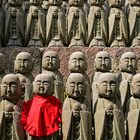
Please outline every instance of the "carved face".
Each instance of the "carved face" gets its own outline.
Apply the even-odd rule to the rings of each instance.
[[[32,12],[33,16],[33,17],[37,18],[38,16],[39,11],[38,10],[37,8],[34,8]]]
[[[115,75],[112,74],[114,73],[105,73],[101,74],[98,80],[97,86],[97,90],[100,97],[109,98],[115,97],[116,95],[115,96],[116,92],[116,85],[117,87],[116,83],[116,79]]]
[[[91,0],[91,4],[97,6],[95,5],[99,6],[103,5],[105,1],[106,0]]]
[[[58,13],[59,11],[57,7],[56,6],[53,10],[53,13],[54,17],[58,17]]]
[[[14,74],[7,74],[7,75],[3,77],[1,85],[1,96],[5,97],[7,99],[11,99],[15,98],[19,95],[20,87],[20,82],[18,76]]]
[[[11,11],[11,16],[14,17],[15,17],[17,12],[16,8],[13,7]]]
[[[87,64],[86,59],[84,53],[80,52],[75,52],[71,54],[69,62],[69,70],[72,72],[85,72],[87,68]]]
[[[59,57],[57,53],[53,51],[50,51],[46,52],[43,56],[42,63],[42,67],[43,69],[51,71],[58,70],[60,66],[60,62]]]
[[[95,58],[95,63],[94,63],[96,71],[105,72],[109,72],[109,71],[111,68],[111,60],[110,56],[107,52],[103,51],[102,51],[98,53],[97,54]]]
[[[79,17],[79,9],[77,7],[75,10],[74,16],[75,14],[75,17]]]
[[[133,78],[132,80],[131,87],[132,95],[136,97],[140,97],[140,74],[136,74]]]
[[[51,95],[53,91],[53,76],[51,75],[44,74],[41,74],[37,75],[33,83],[33,91],[34,93],[42,96],[47,95]]]
[[[67,82],[66,86],[67,92],[69,96],[70,97],[75,99],[82,98],[85,96],[86,92],[86,88],[85,79],[83,75],[79,73],[71,73],[67,80]]]
[[[137,69],[137,60],[136,55],[132,52],[127,52],[123,54],[122,55],[120,61],[120,69],[122,72],[135,73]]]
[[[32,62],[32,58],[30,53],[26,52],[22,52],[18,54],[15,61],[15,67],[14,67],[16,72],[19,73],[30,73],[32,69],[32,64],[33,66]]]

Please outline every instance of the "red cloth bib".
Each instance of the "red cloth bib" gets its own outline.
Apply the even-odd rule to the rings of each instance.
[[[60,100],[53,96],[47,96],[43,97],[43,96],[36,95],[34,98],[28,101],[23,104],[23,108],[22,112],[21,121],[25,130],[31,135],[34,136],[38,136],[38,137],[51,135],[52,134],[59,130],[59,125],[62,121],[61,117],[62,111],[62,104]]]

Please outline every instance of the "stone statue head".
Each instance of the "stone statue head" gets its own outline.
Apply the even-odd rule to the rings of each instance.
[[[97,91],[100,97],[107,98],[113,98],[117,95],[116,94],[117,80],[115,75],[112,73],[102,73],[99,77],[98,81],[97,82]]]
[[[4,76],[2,80],[1,87],[1,96],[8,100],[8,99],[11,100],[9,99],[14,99],[18,97],[20,93],[20,81],[17,75],[15,74],[8,74]]]
[[[94,66],[96,71],[105,72],[109,72],[111,69],[111,58],[109,53],[105,51],[101,51],[97,53],[94,60]]]
[[[50,4],[49,0],[43,0],[43,2],[42,6],[44,10],[48,10],[48,9],[50,5]]]
[[[80,73],[71,73],[68,78],[67,81],[66,86],[66,90],[69,97],[75,99],[83,99],[85,97],[86,93],[86,84],[84,75],[83,75]]]
[[[1,52],[0,55],[0,74],[4,73],[4,69],[5,61],[5,57]]]
[[[62,2],[64,1],[60,0],[49,0],[50,5],[54,6],[58,6],[62,5]]]
[[[127,52],[122,54],[120,59],[119,66],[120,71],[134,74],[135,72],[136,74],[137,66],[137,58],[135,53],[131,52]]]
[[[43,70],[54,71],[59,69],[60,67],[60,61],[59,57],[57,53],[53,51],[49,51],[45,52],[45,54],[43,55],[42,62],[42,68]]]
[[[133,6],[140,6],[140,0],[129,0],[129,1],[132,7]]]
[[[34,17],[38,17],[39,10],[37,6],[30,6],[30,8],[29,12],[32,13],[33,18]]]
[[[16,57],[14,65],[14,70],[15,68],[16,73],[26,74],[31,73],[31,72],[33,68],[33,63],[31,54],[27,52],[20,52]]]
[[[139,73],[135,75],[134,75],[132,79],[131,86],[131,94],[135,97],[140,97],[140,73]]]
[[[73,72],[83,73],[84,72],[87,70],[87,63],[85,55],[83,52],[76,52],[72,53],[70,57],[68,66],[70,71]]]
[[[30,0],[30,5],[38,6],[42,4],[43,2],[43,0]]]
[[[29,10],[30,6],[29,0],[28,2],[27,0],[23,2],[22,7],[25,12],[27,12]]]
[[[57,6],[54,6],[52,9],[52,13],[54,17],[58,17],[59,9]]]
[[[8,0],[8,4],[14,6],[21,6],[23,2],[23,0]]]
[[[126,0],[109,0],[109,3],[110,7],[120,8],[124,5],[125,1]]]
[[[69,0],[69,5],[72,6],[82,6],[83,4],[83,0]]]
[[[92,0],[90,1],[91,5],[100,6],[102,6],[104,4],[105,0]]]
[[[33,93],[41,96],[52,95],[53,94],[54,84],[54,77],[52,75],[46,74],[40,74],[36,76],[33,83]]]

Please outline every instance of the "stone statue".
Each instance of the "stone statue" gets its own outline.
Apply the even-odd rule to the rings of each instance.
[[[66,88],[68,95],[64,102],[63,106],[62,117],[62,124],[63,140],[92,140],[92,126],[91,111],[91,107],[89,102],[85,95],[86,95],[86,82],[84,75],[83,75],[79,73],[71,73],[67,79]]]
[[[54,81],[54,95],[55,97],[60,99],[62,102],[63,100],[64,87],[63,82],[63,77],[60,71],[59,72],[60,65],[60,61],[59,57],[57,53],[53,51],[48,51],[44,53],[42,60],[42,73],[46,74],[50,74],[54,76],[55,80]]]
[[[92,98],[93,96],[92,101],[93,109],[94,111],[95,106],[95,102],[96,102],[98,98],[97,87],[96,85],[99,77],[102,73],[110,72],[111,68],[111,58],[109,53],[105,51],[101,51],[97,53],[94,60],[94,65],[95,71],[92,81]]]
[[[25,137],[24,132],[22,128],[21,121],[21,116],[22,104],[23,104],[21,99],[20,98],[20,82],[18,76],[17,76],[14,74],[8,74],[3,77],[1,85],[1,90],[0,113],[0,134],[1,140],[25,140]]]
[[[42,7],[40,6],[42,5],[31,5],[29,11],[28,15],[27,16],[27,32],[26,39],[28,48],[29,47],[43,47],[45,44],[45,13]]]
[[[33,91],[35,95],[33,98],[23,104],[22,117],[21,121],[24,128],[28,134],[28,140],[58,140],[58,138],[59,126],[62,121],[61,117],[62,109],[62,104],[60,100],[53,96],[52,97],[53,89],[53,76],[45,74],[40,74],[36,76],[34,81],[33,84]]]
[[[29,0],[24,0],[22,6],[22,7],[24,11],[26,16],[27,16],[28,12],[29,12],[30,4]]]
[[[126,108],[127,107],[126,111],[127,125],[127,129],[128,127],[127,133],[128,135],[127,140],[135,140],[139,139],[140,135],[139,133],[140,127],[139,125],[140,121],[140,74],[136,74],[133,78],[132,80],[131,87],[131,91],[132,97],[128,100],[127,104]]]
[[[22,89],[21,87],[21,98],[25,101],[30,100],[28,99],[32,98],[33,94],[32,96],[32,83],[34,79],[34,77],[31,72],[33,68],[33,62],[31,54],[27,52],[20,52],[16,57],[14,65],[14,69],[16,73],[17,76],[19,77]]]
[[[135,53],[131,52],[125,52],[127,53],[123,53],[120,59],[119,65],[120,73],[118,73],[118,79],[119,85],[120,95],[119,95],[121,99],[121,103],[123,107],[124,113],[126,108],[126,103],[127,101],[130,97],[130,85],[132,78],[136,73],[137,67],[137,58]]]
[[[111,7],[108,20],[109,26],[108,24],[109,30],[109,34],[108,45],[111,47],[126,47],[126,46],[128,43],[128,25],[126,16],[123,9],[124,4],[123,0],[109,0],[110,7]]]
[[[2,0],[0,0],[0,26],[1,24],[0,29],[0,47],[4,46],[4,28],[5,22],[4,24],[5,19],[4,8],[3,10],[2,4]]]
[[[69,3],[69,7],[70,5],[69,9],[67,23],[68,21],[68,41],[67,41],[69,45],[69,47],[76,46],[85,46],[86,40],[86,16],[83,6],[83,0],[70,0]]]
[[[64,11],[61,6],[55,6],[51,5],[48,10],[48,12],[46,18],[46,41],[48,45],[48,47],[64,47],[64,44],[66,44],[66,16]]]
[[[90,80],[87,74],[86,75],[87,65],[87,61],[84,53],[82,52],[73,52],[70,57],[68,67],[69,67],[69,71],[72,73],[80,73],[84,75],[86,81],[87,87],[86,91],[87,91],[86,95],[88,100],[91,101],[91,95],[92,97],[91,91],[91,87]]]
[[[106,47],[108,37],[107,22],[107,16],[106,12],[103,7],[104,1],[104,0],[99,1],[95,0],[92,0],[91,3],[91,5],[88,17],[88,35],[87,44],[91,43],[90,44],[89,47]]]
[[[140,1],[136,0],[130,0],[130,3],[128,15],[129,29],[130,41],[131,47],[139,47],[140,45]]]
[[[125,140],[124,121],[124,117],[122,109],[121,104],[117,97],[117,81],[116,76],[112,73],[104,73],[100,75],[100,76],[97,83],[97,91],[99,95],[99,97],[96,103],[94,118],[95,132],[95,139],[98,140],[107,140],[111,139],[118,140]]]
[[[8,4],[9,6],[6,12],[5,27],[5,45],[8,47],[22,47],[24,46],[25,36],[24,38],[25,34],[25,14],[21,6],[23,1],[24,0],[17,0],[19,1],[12,0],[8,0]]]

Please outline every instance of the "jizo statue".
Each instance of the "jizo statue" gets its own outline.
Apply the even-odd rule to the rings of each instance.
[[[34,81],[33,84],[33,91],[35,95],[33,98],[28,101],[24,103],[22,113],[22,118],[21,120],[22,124],[28,135],[28,140],[58,140],[59,138],[58,139],[59,126],[62,121],[61,118],[62,108],[62,104],[60,100],[53,96],[52,97],[53,91],[54,81],[53,76],[52,76],[48,74],[40,74],[36,76]]]
[[[128,13],[128,17],[129,27],[130,42],[129,42],[132,48],[133,47],[139,47],[140,45],[140,1],[138,0],[129,0],[130,2]]]
[[[34,6],[36,5],[31,5],[29,11],[27,15],[27,22],[26,27],[27,25],[27,30],[26,43],[28,47],[43,47],[45,44],[45,13],[42,7],[40,6],[42,5]]]
[[[33,67],[33,63],[32,56],[30,53],[26,52],[20,52],[16,57],[14,65],[14,69],[16,73],[17,76],[19,77],[22,89],[21,87],[21,96],[24,101],[25,101],[29,100],[32,96],[32,83],[34,79],[34,77],[31,72],[32,72]]]
[[[42,73],[46,74],[50,74],[54,76],[55,80],[54,81],[54,96],[58,98],[62,101],[63,101],[63,96],[64,88],[63,81],[63,77],[60,71],[59,72],[60,65],[60,61],[59,57],[57,53],[53,51],[48,51],[44,53],[42,60]]]
[[[81,46],[83,46],[84,48],[86,41],[86,16],[85,12],[83,8],[83,1],[81,0],[70,0],[69,3],[70,7],[69,8],[68,17],[67,21],[68,19],[68,28],[67,26],[68,32],[68,38],[67,42],[69,45],[69,47],[78,46],[76,47]]]
[[[91,112],[91,108],[90,103],[89,103],[87,98],[86,97],[86,82],[84,75],[83,75],[79,73],[71,73],[68,78],[67,81],[66,86],[66,90],[68,95],[64,102],[63,106],[62,117],[62,124],[63,140],[92,140],[92,125]]]
[[[5,23],[5,45],[8,47],[22,47],[24,46],[25,36],[24,38],[25,34],[25,14],[21,6],[23,1],[21,0],[17,1],[13,0],[9,0],[8,2],[9,6],[6,12]]]
[[[97,53],[94,60],[94,65],[95,71],[92,81],[92,94],[93,100],[92,98],[93,110],[94,110],[96,100],[98,99],[97,86],[96,86],[99,76],[103,73],[110,72],[111,68],[111,58],[109,53],[105,51],[101,51]]]
[[[46,18],[46,42],[48,45],[48,47],[52,46],[53,47],[64,47],[64,44],[66,44],[66,16],[64,11],[61,6],[57,5],[58,6],[53,6],[51,5],[48,10],[48,12]]]
[[[0,132],[1,140],[25,140],[25,137],[23,129],[21,123],[21,115],[22,105],[22,101],[20,97],[20,82],[18,76],[14,74],[8,74],[3,77],[1,85],[1,91],[0,114]]]
[[[126,104],[127,101],[130,97],[130,83],[132,79],[132,77],[136,74],[137,66],[137,58],[135,53],[131,52],[125,52],[127,53],[123,53],[120,59],[119,65],[120,73],[119,72],[118,77],[119,87],[120,95],[119,95],[120,97],[124,112],[125,112]]]
[[[104,3],[104,0],[99,1],[97,0],[92,0],[91,2],[91,6],[89,11],[88,20],[88,33],[87,44],[89,44],[89,47],[106,47],[108,37],[107,22],[107,16],[106,12],[103,7]]]
[[[132,79],[131,88],[131,93],[132,97],[128,100],[126,108],[126,114],[127,128],[128,128],[126,132],[127,132],[127,139],[130,140],[134,140],[139,139],[140,135],[139,133],[140,127],[138,124],[139,124],[139,120],[140,116],[139,111],[140,113],[140,74],[136,74]]]
[[[108,45],[111,47],[126,47],[126,46],[128,43],[128,26],[127,19],[125,13],[123,9],[124,4],[124,0],[109,0],[109,4],[111,8],[109,14],[108,22],[109,26],[108,24],[109,30],[109,34]]]
[[[117,81],[116,76],[112,73],[104,73],[100,75],[100,76],[97,83],[97,91],[99,95],[99,97],[96,103],[95,108],[94,118],[95,132],[95,139],[98,140],[107,140],[111,139],[118,140],[125,140],[124,121],[124,117],[122,109],[121,104],[117,97]]]
[[[86,89],[87,93],[86,94],[88,99],[89,99],[90,102],[91,100],[91,89],[90,80],[87,74],[86,75],[87,66],[87,62],[85,54],[82,52],[73,52],[70,56],[68,67],[69,67],[69,71],[72,73],[80,73],[84,75],[86,81],[87,87],[87,91]]]

